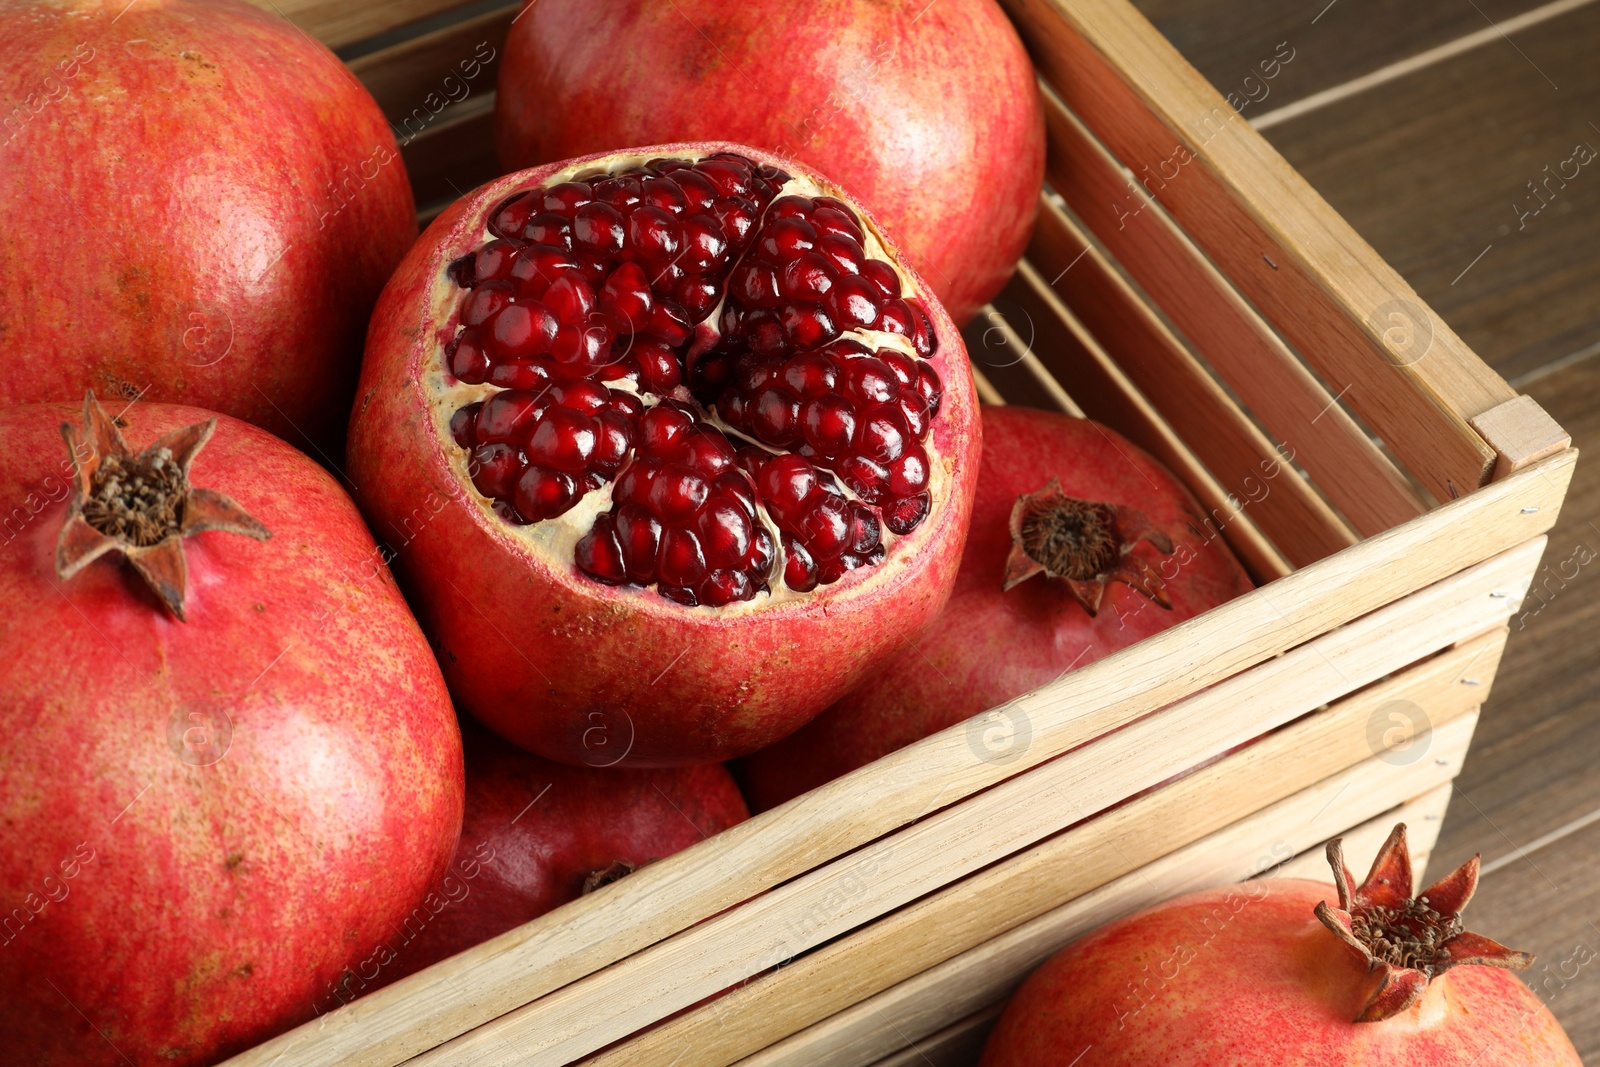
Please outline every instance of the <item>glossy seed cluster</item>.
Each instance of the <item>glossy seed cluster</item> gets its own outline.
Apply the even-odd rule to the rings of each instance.
[[[611,505],[576,544],[577,567],[602,582],[646,585],[683,604],[721,605],[752,598],[778,580],[802,592],[884,559],[884,533],[910,533],[929,511],[927,433],[939,407],[940,381],[925,359],[935,352],[931,324],[915,300],[904,299],[895,268],[867,256],[860,222],[850,206],[830,198],[777,197],[788,175],[729,153],[700,160],[654,160],[633,170],[519,193],[491,213],[491,240],[448,268],[462,290],[459,333],[444,350],[448,370],[460,382],[501,388],[453,413],[450,432],[468,453],[473,483],[508,523],[527,524],[561,516],[587,494],[613,481]],[[899,334],[877,349],[840,334],[853,329]],[[714,334],[696,346],[696,331],[721,305]]]

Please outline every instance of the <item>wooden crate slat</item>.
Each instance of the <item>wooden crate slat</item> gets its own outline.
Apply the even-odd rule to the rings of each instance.
[[[1206,533],[1219,532],[1240,557],[1258,585],[1281,577],[1296,565],[1313,562],[1336,550],[1321,543],[1338,535],[1328,530],[1326,538],[1308,546],[1309,537],[1289,542],[1297,550],[1294,556],[1264,533],[1247,507],[1236,506],[1226,489],[1182,437],[1102,347],[1071,310],[1064,305],[1026,259],[1002,294],[1032,320],[1038,334],[1034,346],[1041,364],[1072,386],[1089,416],[1119,431],[1161,461],[1193,490],[1210,520]],[[1346,547],[1353,539],[1339,538],[1338,547]]]
[[[401,142],[401,154],[410,178],[416,203],[421,207],[446,204],[498,175],[491,134],[494,94],[490,92],[468,98],[463,103],[447,107],[434,122],[415,136]]]
[[[1283,654],[897,832],[504,1016],[415,1059],[417,1067],[457,1064],[496,1067],[513,1064],[556,1066],[597,1050],[731,985],[886,913],[1211,758],[1448,644],[1503,624],[1527,587],[1544,545],[1540,537]],[[966,730],[958,726],[953,732],[965,748]]]
[[[252,4],[288,19],[330,48],[339,48],[406,24],[462,6],[470,0],[329,0],[247,0]]]
[[[1246,504],[1259,527],[1278,545],[1310,549],[1326,546],[1326,552],[1297,562],[1308,562],[1354,543],[1359,538],[1292,466],[1283,461],[1276,448],[1076,224],[1050,197],[1044,197],[1028,257],[1040,279],[1084,324],[1125,373],[1227,490]],[[1299,554],[1284,546],[1284,555],[1294,558]]]
[[[988,1035],[1003,1012],[1004,1004],[997,1003],[919,1040],[916,1044],[877,1062],[873,1067],[973,1067],[977,1064]]]
[[[230,1059],[233,1067],[305,1067],[335,1061],[358,1067],[388,1067],[559,988],[924,814],[938,803],[951,803],[1308,640],[1337,625],[1549,530],[1570,479],[1575,453],[1568,451],[1545,461],[1118,653],[1015,702],[1033,722],[1033,743],[1013,765],[976,762],[960,728],[934,735],[577,901]]]
[[[985,379],[1011,403],[1047,410],[1061,411],[1080,418],[1085,416],[1060,380],[1043,366],[1027,341],[1017,333],[1010,321],[989,304],[962,331],[971,366],[984,372]]]
[[[1289,851],[1326,865],[1319,846],[1330,837],[1346,836],[1355,865],[1372,856],[1395,821],[1406,821],[1418,831],[1413,847],[1432,845],[1439,823],[1425,816],[1441,812],[1477,721],[1475,712],[1434,731],[1431,747],[1447,764],[1425,760],[1413,766],[1396,766],[1377,756],[1059,907],[740,1062],[740,1067],[808,1067],[819,1062],[838,1067],[869,1064],[921,1034],[935,1032],[972,1012],[1005,1000],[1031,971],[1071,941],[1108,922],[1179,895],[1247,879]],[[1360,838],[1348,828],[1360,825]]]
[[[1130,196],[1130,178],[1115,158],[1095,139],[1079,118],[1047,95],[1046,108],[1049,143],[1046,172],[1051,185],[1272,434],[1293,449],[1299,463],[1362,533],[1369,536],[1418,514],[1425,508],[1399,471],[1236,290],[1161,208],[1147,199],[1119,208]],[[1130,218],[1118,213],[1145,206]]]
[[[399,137],[419,131],[446,102],[460,103],[470,96],[494,91],[500,56],[509,27],[519,8],[515,1],[508,6],[350,60],[347,64],[372,94],[391,123],[400,128]]]
[[[1157,169],[1153,192],[1218,266],[1335,388],[1348,388],[1343,397],[1440,499],[1451,499],[1487,481],[1496,456],[1466,421],[1514,397],[1514,391],[1477,357],[1344,220],[1287,164],[1126,0],[1005,0],[1043,77],[1128,167]],[[1173,172],[1163,181],[1158,170],[1165,163]]]
[[[1381,707],[1403,701],[1409,715],[1417,708],[1417,734],[1476,710],[1487,693],[1460,680],[1468,669],[1490,676],[1497,665],[1509,630],[1501,628],[1464,643],[1296,722],[1219,761],[876,921],[851,937],[827,945],[695,1011],[677,1017],[584,1062],[587,1067],[670,1062],[685,1048],[693,1048],[698,1067],[723,1067],[1132,870],[1370,757],[1375,750],[1364,728]],[[1408,759],[1409,748],[1395,754]]]

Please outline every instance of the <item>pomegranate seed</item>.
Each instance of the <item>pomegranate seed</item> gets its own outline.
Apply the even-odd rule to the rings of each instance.
[[[783,262],[815,249],[818,238],[817,231],[809,222],[799,218],[781,218],[765,226],[758,243],[758,250],[763,257],[772,262]]]
[[[925,436],[930,421],[927,408],[916,394],[910,390],[902,390],[896,402],[910,435],[920,440]]]
[[[918,365],[918,392],[924,402],[928,407],[930,416],[937,414],[939,401],[942,391],[942,384],[936,371],[924,361]]]
[[[888,472],[886,467],[862,456],[848,456],[838,464],[837,470],[843,483],[850,491],[870,504],[879,504],[888,496]]]
[[[736,567],[745,563],[754,541],[754,524],[745,510],[743,501],[733,494],[720,492],[712,495],[698,516],[696,526],[708,565],[714,567]]]
[[[895,501],[884,510],[884,524],[892,532],[898,535],[909,534],[926,516],[930,507],[930,496],[926,491],[911,497]]]
[[[714,158],[701,162],[696,169],[714,186],[719,195],[726,197],[747,197],[751,191],[751,173],[748,165],[731,160]]]
[[[841,329],[870,329],[877,326],[879,317],[879,303],[883,298],[873,283],[859,276],[847,275],[839,279],[832,288],[824,305],[835,319]]]
[[[849,361],[844,368],[844,391],[862,404],[882,404],[894,399],[898,392],[898,384],[890,368],[876,357],[868,356]]]
[[[715,185],[704,175],[692,169],[684,168],[673,171],[671,180],[675,182],[685,199],[685,213],[690,214],[707,212],[722,194]]]
[[[514,290],[510,284],[501,281],[486,283],[472,290],[465,300],[461,316],[462,325],[472,327],[480,326],[496,313],[511,302]]]
[[[698,214],[687,219],[683,225],[683,263],[686,269],[702,273],[714,270],[726,261],[728,245],[727,237],[718,221],[710,215]]]
[[[796,357],[787,364],[783,372],[783,381],[796,394],[805,397],[817,397],[835,390],[839,381],[837,364],[826,355],[819,353],[806,353]]]
[[[825,393],[807,401],[800,412],[801,431],[806,442],[824,456],[831,456],[841,453],[851,446],[856,433],[857,419],[853,405],[845,398]]]
[[[870,553],[881,544],[881,532],[879,518],[870,509],[859,503],[852,503],[850,510],[850,527],[848,551],[857,556],[864,556]]]
[[[929,474],[926,454],[919,445],[912,445],[898,459],[888,465],[889,475],[889,489],[895,496],[902,497],[914,495],[926,487]]]
[[[554,385],[549,390],[550,403],[587,415],[595,415],[610,404],[612,396],[611,392],[603,386],[591,381],[579,379]]]
[[[820,237],[818,243],[818,252],[830,261],[840,274],[857,275],[861,274],[867,258],[859,242],[850,237],[837,234],[827,234]]]
[[[684,308],[690,323],[696,323],[702,321],[714,310],[720,294],[717,285],[707,278],[691,275],[683,279],[673,290],[678,301]]]
[[[574,325],[562,325],[557,331],[551,346],[551,354],[556,362],[555,370],[558,377],[577,377],[586,375],[603,363],[609,344],[606,328],[593,326],[584,329]]]
[[[639,584],[652,584],[656,579],[656,562],[663,529],[660,521],[644,507],[636,503],[628,503],[619,508],[615,515],[615,526],[629,579]]]
[[[915,322],[913,312],[905,301],[895,298],[884,302],[880,312],[879,329],[909,337],[915,331]]]
[[[788,339],[796,348],[810,348],[818,346],[836,337],[839,331],[832,318],[820,303],[803,302],[785,306],[780,312],[782,323]]]
[[[861,273],[875,284],[885,297],[894,298],[899,297],[901,292],[901,283],[897,272],[887,263],[877,260],[867,260],[863,265]]]
[[[554,246],[564,248],[572,248],[573,222],[567,216],[553,213],[544,213],[531,217],[523,228],[521,235],[522,239],[530,244]]]
[[[522,474],[515,486],[513,501],[517,511],[528,520],[536,522],[557,516],[568,510],[577,499],[577,486],[570,475],[532,464]]]
[[[503,238],[519,235],[528,219],[539,210],[540,200],[536,192],[526,191],[514,195],[506,200],[490,214],[489,230],[498,237]]]
[[[798,542],[788,535],[784,535],[783,541],[786,558],[784,573],[785,584],[791,589],[798,592],[808,592],[818,585],[818,574],[816,565],[810,553]]]
[[[592,184],[594,199],[620,209],[628,208],[640,203],[643,196],[643,188],[639,179],[630,175],[621,175],[601,179]]]
[[[863,233],[853,213],[841,207],[833,207],[824,205],[816,208],[810,215],[810,221],[819,234],[848,237],[858,243],[863,240]]]
[[[685,310],[669,299],[661,299],[656,305],[652,312],[645,331],[669,345],[674,347],[684,344],[692,334],[692,325]]]
[[[883,405],[867,411],[861,423],[856,445],[862,455],[879,463],[890,464],[899,459],[906,451],[906,442],[911,433],[897,406]]]
[[[549,382],[550,376],[548,369],[538,362],[514,360],[503,362],[496,362],[491,366],[487,380],[490,384],[511,389],[534,390]]]
[[[568,271],[555,280],[549,287],[541,299],[562,325],[584,325],[595,306],[596,298],[594,290],[580,272]]]
[[[642,258],[658,262],[668,261],[678,254],[683,244],[683,230],[674,216],[658,208],[642,206],[633,210],[628,219],[626,247]]]
[[[651,176],[643,179],[641,183],[642,193],[642,202],[654,208],[676,215],[682,214],[687,204],[687,198],[677,182],[670,178],[658,176]]]
[[[628,578],[620,545],[615,531],[613,518],[609,515],[597,516],[594,526],[580,539],[575,548],[575,562],[587,574],[610,584],[620,584]]]
[[[569,217],[580,207],[592,201],[594,196],[591,186],[583,182],[562,182],[545,190],[542,199],[542,209],[546,212],[558,213]]]
[[[592,461],[594,468],[606,474],[613,474],[620,468],[633,444],[633,424],[627,415],[614,411],[606,410],[595,416],[598,438]]]
[[[722,569],[711,571],[697,589],[697,595],[700,603],[710,606],[721,606],[738,601],[750,600],[754,595],[755,589],[749,578],[741,571]]]
[[[477,446],[473,451],[469,467],[475,487],[486,497],[505,497],[510,495],[525,459],[515,446],[504,443],[491,443]]]
[[[595,256],[611,256],[623,250],[625,229],[624,218],[618,209],[608,204],[596,202],[583,206],[574,215],[571,225],[573,249]]]
[[[537,245],[526,249],[521,253],[513,265],[510,278],[518,284],[518,301],[541,300],[552,283],[559,277],[569,271],[577,270],[577,261],[564,249],[547,245]]]
[[[790,218],[806,219],[813,209],[814,204],[811,199],[795,195],[787,195],[773,201],[768,210],[768,217],[773,219]]]
[[[473,266],[473,276],[476,283],[494,280],[501,280],[509,277],[518,254],[517,247],[506,240],[496,239],[488,243],[478,250],[475,256]]]
[[[787,446],[798,439],[799,401],[781,385],[763,389],[756,397],[750,417],[750,425],[753,432],[765,443],[778,446]]]
[[[446,273],[460,288],[471,288],[475,282],[474,273],[475,253],[468,253],[452,261],[446,268]]]
[[[720,433],[704,431],[687,436],[681,456],[684,462],[707,477],[715,477],[734,467],[736,463],[735,450]]]
[[[931,324],[925,312],[919,304],[911,302],[911,307],[915,324],[915,328],[912,335],[914,347],[920,356],[927,359],[933,355],[935,346]]]
[[[478,331],[471,329],[466,329],[452,342],[454,349],[449,356],[452,374],[462,382],[470,384],[480,384],[485,381],[489,370],[489,359],[483,348]]]
[[[559,326],[555,316],[543,305],[510,304],[500,310],[488,323],[489,343],[496,357],[513,360],[523,360],[549,353]]]
[[[699,582],[706,572],[706,561],[698,538],[688,530],[677,527],[669,527],[664,531],[658,562],[658,572],[661,581],[676,586],[691,586]]]
[[[584,473],[598,446],[598,428],[592,417],[566,407],[554,407],[540,419],[528,442],[527,449],[530,460],[572,474]]]
[[[779,277],[779,287],[785,299],[815,301],[823,298],[834,286],[834,269],[822,255],[814,252],[808,252],[785,264]]]
[[[819,560],[831,559],[843,552],[850,540],[850,518],[848,505],[844,498],[830,493],[821,493],[798,524],[808,550]]]
[[[681,369],[677,357],[669,346],[659,342],[646,340],[637,342],[632,352],[638,363],[642,384],[648,391],[659,394],[670,394],[681,382]]]
[[[639,398],[627,392],[611,391],[607,404],[608,408],[628,416],[631,422],[635,422],[644,413],[644,407]]]
[[[640,419],[640,440],[642,448],[653,457],[676,458],[682,447],[682,440],[693,428],[694,422],[691,416],[679,408],[662,404],[647,410]]]
[[[647,499],[650,487],[660,468],[660,462],[652,458],[630,464],[620,475],[613,489],[613,499],[622,504],[643,504]]]
[[[876,354],[876,357],[887,365],[901,387],[914,386],[917,378],[917,365],[915,360],[901,352],[886,348]]]
[[[452,438],[457,445],[464,448],[470,448],[474,443],[474,426],[476,417],[483,405],[479,403],[473,403],[458,409],[452,415],[450,425]]]
[[[735,269],[730,279],[730,291],[741,304],[756,308],[777,307],[782,301],[778,272],[772,265],[758,262],[745,262]]]
[[[663,467],[651,483],[647,499],[649,506],[664,522],[681,523],[691,520],[703,505],[709,493],[708,481],[694,470],[682,464],[670,463]]]
[[[780,521],[791,522],[799,517],[805,503],[820,487],[816,469],[806,458],[793,454],[777,455],[763,463],[757,476],[757,484],[762,498]]]
[[[711,212],[736,252],[741,252],[746,248],[758,215],[757,205],[749,200],[741,198],[731,198],[717,201]]]
[[[518,390],[508,390],[493,395],[482,404],[473,429],[477,443],[501,442],[522,443],[531,425],[540,418],[550,403],[549,399],[532,393]]]
[[[603,285],[599,295],[599,307],[613,330],[620,334],[634,333],[647,322],[653,307],[650,287],[642,268],[636,262],[624,262],[614,271]]]

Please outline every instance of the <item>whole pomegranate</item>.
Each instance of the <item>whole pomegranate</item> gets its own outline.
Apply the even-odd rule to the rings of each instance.
[[[1328,849],[1336,880],[1337,906],[1328,904],[1329,885],[1305,880],[1259,880],[1185,896],[1111,924],[1066,948],[1032,974],[1008,1004],[985,1048],[981,1067],[1109,1067],[1160,1064],[1170,1067],[1295,1067],[1299,1065],[1381,1067],[1550,1067],[1582,1064],[1573,1046],[1540,998],[1508,970],[1527,967],[1533,959],[1464,929],[1459,914],[1475,890],[1479,871],[1476,857],[1415,898],[1403,823],[1388,840],[1363,884],[1354,891],[1337,840]]]
[[[897,749],[1018,696],[1251,589],[1249,580],[1230,552],[1203,523],[1201,509],[1181,483],[1154,458],[1105,426],[1057,413],[1008,406],[982,408],[984,447],[972,522],[954,594],[944,610],[905,652],[795,734],[741,762],[736,770],[754,809],[765,810]]]
[[[237,0],[61,0],[0,0],[0,99],[12,102],[0,130],[0,392],[0,402],[77,401],[89,387],[106,396],[191,404],[239,417],[306,447],[336,447],[347,417],[368,316],[381,287],[417,234],[410,187],[393,136],[375,101],[333,54],[283,19]]]
[[[1036,213],[1045,157],[1043,110],[1033,67],[1011,23],[993,0],[829,0],[819,3],[720,3],[715,0],[634,0],[606,3],[577,0],[530,0],[511,27],[497,85],[495,136],[501,163],[508,170],[627,145],[715,139],[743,142],[798,160],[841,183],[882,221],[959,326],[1002,288],[1026,246]]]
[[[721,764],[655,769],[571,767],[546,760],[504,742],[468,721],[463,726],[466,760],[466,810],[453,873],[444,880],[444,906],[416,931],[406,928],[393,939],[396,962],[393,977],[411,973],[529,921],[653,861],[667,857],[748,818],[747,807],[731,776]],[[363,991],[366,985],[355,972],[347,976],[353,994]]]
[[[463,806],[461,741],[442,676],[352,503],[320,466],[258,428],[192,408],[139,402],[114,419],[90,401],[80,413],[63,404],[0,409],[0,499],[15,503],[0,532],[0,932],[0,1029],[8,1065],[210,1064],[311,1016],[318,991],[393,930],[437,885],[456,846]]]
[[[375,314],[349,440],[349,472],[374,526],[397,539],[396,562],[459,702],[505,739],[567,763],[653,765],[705,762],[751,751],[793,730],[895,653],[947,599],[967,527],[980,438],[965,348],[946,314],[861,210],[825,181],[749,149],[712,144],[662,146],[576,160],[501,178],[457,202],[428,229],[385,290]]]

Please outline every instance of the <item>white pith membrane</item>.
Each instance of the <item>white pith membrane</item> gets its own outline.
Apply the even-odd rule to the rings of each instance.
[[[466,494],[496,528],[521,541],[531,553],[599,589],[626,590],[648,596],[658,604],[694,610],[649,586],[610,584],[585,572],[574,560],[578,543],[612,506],[614,487],[639,453],[637,442],[616,474],[599,487],[583,493],[564,513],[522,525],[510,522],[496,511],[494,498],[479,492],[470,472],[471,449],[456,444],[451,431],[452,416],[462,407],[486,400],[508,387],[462,382],[450,371],[444,345],[439,343],[424,369],[422,387],[451,467]],[[952,482],[951,460],[935,446],[933,424],[942,412],[929,414],[928,431],[918,442],[927,454],[929,507],[923,519],[906,534],[894,534],[880,517],[879,536],[884,558],[858,568],[886,577],[908,565],[909,549],[937,525],[931,519],[947,503]],[[719,325],[735,268],[754,251],[772,206],[785,196],[826,197],[852,203],[842,191],[803,175],[790,177],[761,210],[744,254],[729,261],[720,281],[722,292],[710,314],[693,326],[694,336],[685,350],[704,354],[721,340]],[[475,251],[498,237],[488,226],[495,212],[520,193],[574,181],[592,181],[642,167],[651,160],[680,159],[696,165],[711,156],[647,154],[610,156],[603,167],[591,162],[552,172],[537,184],[504,190],[485,208],[484,221],[469,249],[455,248],[455,255]],[[768,531],[774,548],[765,590],[747,599],[714,606],[719,613],[740,615],[822,595],[826,589],[851,584],[848,570],[838,581],[801,592],[790,588],[783,579],[786,556],[781,529],[758,491],[755,495],[756,521]],[[888,264],[899,278],[902,300],[926,303],[924,292],[890,254],[870,219],[852,208],[866,258]],[[714,407],[691,394],[686,379],[672,397],[694,409],[698,420],[722,433],[735,448],[749,444],[778,456],[795,450],[768,444],[725,423]],[[460,316],[471,291],[448,278],[434,287],[427,321],[446,325],[451,338],[460,334]],[[919,356],[910,337],[877,329],[850,329],[825,344],[855,339],[873,351],[896,350],[919,364],[932,362]],[[886,512],[890,501],[878,506],[867,503],[823,463],[813,460],[820,479],[850,502],[860,501],[875,512]],[[647,410],[665,399],[624,378],[597,382],[609,390],[635,394]],[[950,340],[933,334],[935,345]],[[761,161],[744,156],[754,166]]]

